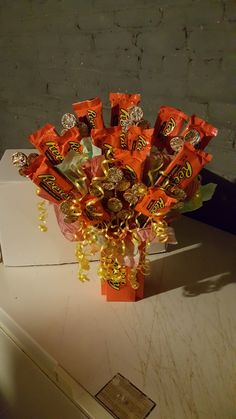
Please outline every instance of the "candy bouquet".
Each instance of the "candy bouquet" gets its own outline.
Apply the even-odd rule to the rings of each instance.
[[[197,116],[188,116],[180,110],[171,107],[161,106],[153,129],[144,118],[142,109],[139,105],[140,94],[132,94],[110,93],[111,111],[111,127],[104,127],[102,112],[102,101],[98,98],[73,104],[74,114],[66,113],[62,118],[62,131],[59,135],[53,126],[49,124],[30,135],[29,140],[41,154],[33,153],[27,156],[19,152],[12,155],[13,164],[17,166],[21,175],[29,177],[37,186],[39,196],[53,204],[60,229],[67,239],[76,242],[76,254],[79,264],[78,276],[81,281],[86,281],[89,268],[89,257],[93,254],[100,252],[100,264],[98,272],[102,285],[102,293],[106,295],[108,300],[132,301],[143,297],[144,287],[144,275],[147,269],[146,253],[151,242],[168,243],[174,235],[169,223],[182,213],[199,208],[204,200],[210,199],[214,191],[214,185],[201,185],[200,170],[211,160],[212,156],[203,151],[211,139],[217,135],[217,129]],[[44,214],[41,216],[41,229],[46,231]]]

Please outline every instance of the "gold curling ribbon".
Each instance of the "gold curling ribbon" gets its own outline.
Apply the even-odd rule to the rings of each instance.
[[[39,202],[37,205],[38,213],[39,211],[38,219],[40,222],[38,226],[39,230],[42,232],[47,232],[48,229],[46,224],[47,220],[48,214],[46,207],[46,201],[44,200],[40,201]],[[36,194],[39,195],[40,191],[40,190],[38,187],[36,190]]]
[[[151,188],[154,184],[154,174],[160,171],[160,170],[164,164],[164,161],[162,161],[158,167],[152,170],[149,170],[148,172],[148,176],[150,183]]]
[[[150,242],[146,241],[147,242],[142,242],[139,247],[140,257],[139,263],[137,269],[137,275],[139,271],[141,274],[145,276],[149,275],[150,271],[150,263],[148,255],[148,251],[150,244]]]
[[[98,240],[98,235],[102,235],[104,242],[100,249],[101,257],[98,272],[99,277],[103,280],[108,280],[115,289],[119,289],[122,284],[128,279],[132,288],[138,289],[139,285],[137,276],[139,272],[144,275],[148,274],[150,270],[148,255],[148,250],[150,242],[143,243],[138,233],[140,226],[138,219],[139,213],[134,217],[135,212],[131,209],[130,213],[126,219],[119,222],[117,216],[108,223],[101,222],[98,228],[94,226],[83,226],[80,231],[84,238],[76,246],[76,255],[80,268],[78,274],[79,280],[84,281],[89,280],[85,272],[89,270],[89,263],[88,258],[92,253],[88,251],[88,247],[93,245]],[[99,191],[100,196],[91,198],[86,204],[86,210],[98,217],[103,216],[98,212],[94,212],[94,205],[104,197],[104,191],[101,185],[102,181],[106,180],[108,175],[109,166],[114,160],[107,154],[107,159],[102,162],[102,167],[104,176],[95,176],[91,181],[91,185]],[[140,253],[140,260],[137,268],[128,268],[119,262],[119,257],[125,255],[125,240],[128,234]],[[149,217],[144,226],[150,223],[154,233],[158,238],[160,242],[164,242],[168,239],[167,230],[167,223],[164,221],[154,221]],[[153,182],[151,177],[153,173],[150,173],[149,180]],[[135,227],[132,226],[132,218],[134,218],[134,223]],[[161,216],[161,213],[157,213],[156,216]],[[160,170],[159,166],[155,171]]]
[[[152,221],[152,226],[151,226],[153,231],[160,242],[161,243],[165,243],[168,239],[168,225],[165,220],[160,220],[158,221]]]
[[[84,282],[88,280],[88,278],[84,271],[88,271],[89,269],[89,262],[83,251],[83,244],[81,243],[77,243],[76,246],[75,254],[79,265],[78,278],[80,281]]]
[[[103,171],[104,175],[105,176],[96,176],[92,178],[91,182],[91,186],[96,189],[100,192],[100,196],[89,199],[87,203],[86,204],[86,210],[90,213],[92,213],[94,217],[98,218],[103,216],[103,213],[95,212],[94,211],[94,205],[98,202],[103,199],[104,195],[104,191],[100,184],[99,183],[107,179],[109,166],[107,165],[110,163],[115,160],[108,157],[108,158],[101,163],[101,167]]]
[[[87,273],[89,266],[88,256],[92,254],[86,248],[96,242],[100,233],[105,238],[105,242],[101,248],[101,252],[100,265],[98,270],[98,274],[101,280],[107,280],[112,287],[118,290],[128,280],[133,289],[138,289],[139,284],[137,276],[138,272],[147,276],[149,265],[147,258],[147,254],[148,244],[140,243],[140,239],[136,232],[132,231],[131,239],[139,242],[139,250],[141,253],[138,267],[130,269],[119,262],[120,255],[125,255],[125,240],[120,238],[114,234],[110,236],[108,232],[109,226],[107,225],[99,231],[96,227],[91,226],[83,228],[83,239],[76,246],[76,255],[79,265],[78,278],[83,282],[88,280]]]
[[[109,281],[109,284],[114,288],[118,290],[118,288],[119,290],[121,285],[125,284],[126,280],[126,276],[127,268],[119,263],[117,258],[112,253],[108,253],[108,255],[104,249],[101,253],[101,257],[100,266],[98,270],[98,274],[101,280],[105,281],[103,280]]]
[[[139,243],[138,250],[140,253],[140,260],[137,268],[129,268],[124,265],[120,264],[118,260],[118,256],[125,253],[125,242],[121,243],[121,240],[118,238],[115,240],[106,233],[107,240],[105,244],[101,250],[101,262],[100,266],[98,270],[98,274],[101,280],[105,281],[107,280],[112,287],[118,290],[122,284],[125,284],[128,280],[130,284],[133,289],[138,289],[140,285],[138,281],[138,272],[144,275],[148,275],[149,271],[149,262],[147,258],[148,244],[141,242],[140,237],[138,240]],[[131,239],[134,240],[134,237],[131,236]],[[120,249],[123,245],[123,251]],[[134,236],[134,231],[132,233]]]
[[[95,253],[95,252],[91,250],[92,246],[98,242],[98,235],[103,235],[103,229],[98,230],[93,226],[87,226],[83,223],[81,223],[81,227],[77,232],[84,237],[76,244],[75,253],[79,267],[78,276],[79,280],[83,282],[89,280],[86,272],[90,269],[90,265],[88,257]]]
[[[72,215],[79,217],[82,213],[81,206],[80,207],[80,202],[82,198],[82,197],[78,198],[73,198],[72,201],[72,206],[71,204],[70,208]]]

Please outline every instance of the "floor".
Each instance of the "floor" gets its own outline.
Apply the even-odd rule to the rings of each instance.
[[[167,253],[151,256],[151,277],[146,279],[146,294],[144,300],[134,303],[107,303],[100,293],[100,285],[96,276],[97,262],[91,264],[91,281],[81,284],[76,278],[77,266],[73,265],[46,267],[8,268],[0,266],[0,306],[22,327],[84,387],[94,396],[116,373],[122,374],[155,402],[156,406],[150,415],[150,419],[232,419],[236,417],[236,387],[235,366],[236,344],[236,313],[235,309],[236,289],[236,262],[235,257],[236,237],[227,233],[193,220],[183,217],[175,226],[179,245],[170,247]]]

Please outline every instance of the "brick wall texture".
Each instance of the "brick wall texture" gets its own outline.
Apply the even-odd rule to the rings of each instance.
[[[215,155],[209,169],[229,180],[235,181],[236,173],[236,0],[69,0],[0,0],[1,16],[0,28],[1,58],[0,98],[1,114],[1,153],[7,148],[22,148],[28,146],[27,135],[48,121],[59,127],[61,114],[71,110],[71,103],[99,95],[104,101],[105,120],[109,122],[109,108],[108,91],[140,92],[143,98],[142,103],[147,119],[154,123],[160,105],[165,104],[180,108],[189,114],[194,113],[214,124],[220,129],[219,136],[211,142],[207,150]]]

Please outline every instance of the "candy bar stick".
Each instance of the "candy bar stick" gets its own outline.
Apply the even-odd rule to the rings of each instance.
[[[148,217],[148,218],[145,223],[142,227],[142,228],[146,228],[147,224],[151,221],[151,217]]]

